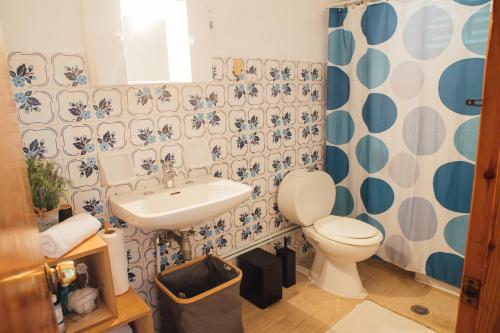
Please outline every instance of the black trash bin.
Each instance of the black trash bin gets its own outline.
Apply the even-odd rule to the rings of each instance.
[[[185,263],[159,273],[156,278],[155,283],[160,288],[160,309],[162,321],[162,332],[167,333],[243,333],[241,314],[241,303],[239,292],[242,273],[238,268],[213,255],[209,255]]]

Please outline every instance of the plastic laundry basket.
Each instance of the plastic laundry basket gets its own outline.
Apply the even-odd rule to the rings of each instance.
[[[236,267],[215,256],[209,255],[185,263],[162,272],[157,275],[155,283],[160,288],[160,307],[162,322],[162,333],[238,333],[243,332],[241,313],[241,303],[239,292],[242,272]]]

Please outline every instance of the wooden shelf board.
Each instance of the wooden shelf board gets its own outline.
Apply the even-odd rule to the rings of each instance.
[[[88,328],[113,318],[113,314],[112,314],[104,303],[100,303],[98,307],[93,311],[89,314],[81,318],[77,316],[78,320],[74,321],[69,318],[65,317],[66,333],[73,333],[85,331],[86,333]]]
[[[50,265],[62,261],[67,260],[71,260],[87,256],[96,253],[100,251],[107,246],[106,242],[97,235],[94,235],[89,238],[63,256],[59,258],[45,258],[45,262]]]
[[[89,333],[97,333],[104,332],[112,328],[119,326],[123,324],[130,323],[145,316],[151,316],[151,310],[149,307],[137,293],[130,288],[125,294],[116,297],[118,312],[118,316],[116,317],[101,323],[85,331]]]

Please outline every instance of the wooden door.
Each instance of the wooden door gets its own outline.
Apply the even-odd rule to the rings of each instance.
[[[53,312],[43,267],[43,260],[37,228],[35,222],[26,169],[23,157],[20,135],[16,120],[16,112],[12,98],[13,94],[8,71],[2,37],[0,32],[0,183],[0,328],[1,333],[58,332]]]
[[[500,144],[500,0],[494,0],[491,14],[489,44],[486,59],[486,65],[480,125],[479,135],[478,152],[466,252],[456,331],[460,333],[473,333],[500,332],[500,192],[500,166],[499,162]],[[479,293],[479,298],[469,297],[474,295],[476,288]]]

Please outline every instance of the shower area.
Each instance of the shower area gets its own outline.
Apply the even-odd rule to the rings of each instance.
[[[326,138],[326,169],[337,185],[334,215],[354,217],[378,228],[385,237],[377,256],[407,270],[423,274],[456,287],[460,286],[468,224],[476,155],[481,98],[490,9],[490,2],[485,0],[392,0],[388,1],[350,3],[329,9]]]

